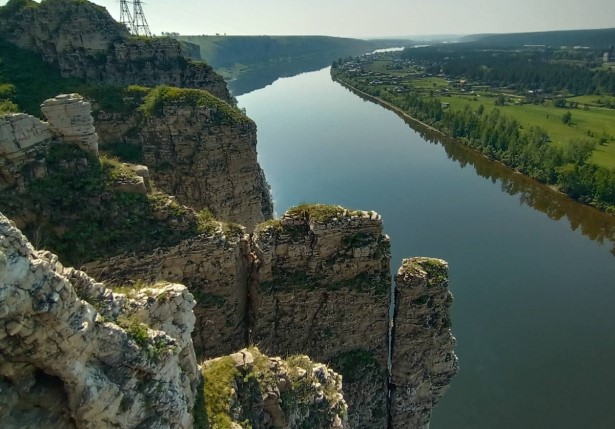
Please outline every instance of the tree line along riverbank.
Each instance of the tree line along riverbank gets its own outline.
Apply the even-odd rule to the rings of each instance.
[[[615,215],[615,109],[615,96],[610,91],[611,74],[615,75],[607,66],[598,64],[593,68],[583,68],[581,74],[585,80],[578,84],[578,92],[572,93],[559,82],[564,82],[555,71],[558,63],[549,62],[541,65],[537,60],[534,52],[528,51],[521,59],[516,52],[514,61],[522,63],[516,73],[500,73],[497,87],[494,83],[495,79],[471,80],[458,72],[465,69],[467,75],[477,76],[472,70],[488,68],[495,72],[509,62],[506,51],[500,52],[494,64],[489,57],[471,61],[464,55],[444,57],[436,55],[416,54],[421,49],[406,49],[406,52],[375,54],[335,61],[331,70],[333,79],[382,101],[422,123],[458,140],[487,156],[557,189],[580,202],[593,206]],[[524,60],[535,67],[530,76],[519,71],[527,68]],[[561,62],[560,66],[564,72],[572,67],[582,67],[569,62]],[[455,67],[446,67],[451,58],[456,59]],[[483,71],[483,76],[494,77]],[[459,66],[466,61],[466,67]]]

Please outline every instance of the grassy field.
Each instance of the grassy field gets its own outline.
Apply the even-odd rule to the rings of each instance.
[[[597,144],[591,159],[595,164],[615,170],[615,110],[604,106],[615,105],[615,96],[593,95],[570,97],[566,101],[579,103],[578,108],[556,108],[551,101],[547,100],[542,104],[523,104],[524,96],[511,94],[510,91],[502,91],[485,87],[473,87],[473,91],[462,92],[458,85],[450,84],[446,79],[439,77],[426,77],[410,76],[417,71],[413,69],[389,69],[390,60],[376,60],[363,68],[374,73],[369,79],[387,79],[387,77],[401,77],[399,85],[417,90],[424,97],[435,97],[443,103],[449,103],[450,109],[464,109],[467,104],[475,111],[481,103],[487,111],[496,107],[520,123],[522,128],[538,126],[546,130],[553,144],[564,147],[573,139],[596,139],[603,143]],[[569,111],[573,117],[570,124],[562,123],[562,116]],[[500,94],[505,96],[505,105],[496,106],[496,99]],[[385,84],[380,87],[388,90],[396,85]]]
[[[504,106],[497,106],[501,111],[514,118],[525,128],[532,126],[538,126],[546,130],[551,138],[553,144],[564,146],[573,138],[585,139],[604,136],[607,141],[603,144],[597,145],[592,158],[593,163],[609,168],[615,168],[615,110],[598,108],[580,109],[572,109],[558,108],[551,105],[517,104],[507,101]],[[440,98],[442,102],[450,103],[450,109],[463,109],[466,104],[475,110],[481,104],[487,109],[496,107],[495,103],[496,97],[480,96],[473,97],[461,95],[451,95],[453,96]],[[570,125],[563,124],[561,117],[568,111],[572,113],[572,121]]]

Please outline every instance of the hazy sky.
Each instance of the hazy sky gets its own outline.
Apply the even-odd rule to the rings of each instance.
[[[163,31],[185,34],[316,34],[340,36],[362,37],[425,34],[462,34],[496,32],[512,32],[566,29],[615,27],[615,0],[378,0],[147,0],[144,9],[152,31],[158,35]],[[119,0],[93,0],[98,4],[105,6],[115,18],[119,20]],[[7,0],[0,0],[0,5],[5,4]]]

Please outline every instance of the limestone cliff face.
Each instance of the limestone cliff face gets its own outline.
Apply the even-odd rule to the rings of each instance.
[[[95,131],[93,118],[91,114],[91,107],[90,103],[83,100],[83,97],[77,94],[64,94],[45,101],[41,106],[41,110],[48,120],[52,132],[57,138],[65,143],[76,145],[85,151],[98,157],[98,144],[99,138]]]
[[[250,232],[255,225],[273,217],[273,209],[269,190],[264,174],[257,161],[256,142],[256,127],[253,121],[246,118],[235,121],[218,121],[216,107],[195,107],[172,101],[164,106],[162,115],[147,118],[139,133],[144,162],[152,170],[153,178],[162,190],[177,197],[181,203],[198,209],[208,208],[217,219],[243,224]]]
[[[68,0],[48,0],[39,4],[33,2],[26,7],[13,7],[0,16],[0,36],[18,46],[41,53],[45,61],[58,67],[63,77],[74,77],[84,79],[89,82],[124,85],[134,84],[152,86],[160,84],[203,89],[228,102],[232,102],[224,80],[205,64],[193,62],[182,55],[182,47],[178,41],[168,38],[156,38],[148,39],[132,38],[125,27],[114,20],[104,8],[88,2]]]
[[[194,344],[198,356],[208,358],[229,354],[247,345],[247,282],[249,267],[249,248],[248,237],[241,231],[223,231],[220,226],[213,234],[200,236],[182,241],[179,245],[157,249],[152,252],[135,255],[123,255],[86,264],[84,268],[88,273],[111,284],[124,284],[131,280],[144,280],[148,282],[163,280],[182,283],[188,286],[197,301],[194,311],[196,316],[196,328],[193,336]]]
[[[443,260],[424,258],[405,259],[396,276],[395,300],[396,304],[393,323],[390,420],[392,429],[412,428],[428,429],[432,409],[448,388],[452,378],[458,371],[458,361],[454,352],[455,340],[451,333],[450,310],[452,297],[448,289],[448,265]]]
[[[36,251],[6,217],[0,214],[0,416],[3,428],[45,427],[56,428],[192,428],[191,411],[198,379],[198,371],[190,337],[194,324],[192,295],[181,285],[166,284],[135,292],[130,296],[114,293],[81,272],[62,266],[54,254]]]
[[[134,84],[146,86],[152,86],[164,84],[177,87],[203,89],[223,100],[232,104],[233,100],[222,77],[216,73],[211,67],[201,62],[195,62],[183,56],[181,44],[174,39],[162,38],[154,38],[152,39],[128,39],[114,44],[100,72],[100,82],[119,85],[127,85]]]
[[[265,429],[269,428],[292,429],[306,428],[315,429],[347,429],[347,406],[343,398],[341,376],[323,364],[313,362],[307,355],[297,355],[284,359],[278,357],[270,358],[264,355],[256,348],[252,347],[227,356],[204,362],[203,367],[205,401],[210,422],[216,427],[242,428],[247,420],[253,429]]]
[[[6,115],[0,118],[0,190],[15,187],[23,190],[26,182],[33,178],[40,177],[45,174],[45,165],[41,160],[52,141],[52,133],[47,125],[35,117],[21,113]]]
[[[96,126],[102,140],[101,147],[120,143],[138,149],[142,154],[142,162],[149,167],[152,178],[160,189],[176,197],[181,203],[197,209],[208,208],[218,220],[242,224],[251,232],[256,224],[272,218],[273,208],[269,187],[257,159],[257,145],[256,125],[239,110],[212,100],[198,104],[185,100],[190,97],[199,97],[204,95],[192,90],[183,90],[185,98],[165,99],[157,111],[145,117],[137,111],[126,114],[98,113]]]
[[[309,353],[315,359],[328,362],[344,376],[344,393],[349,405],[349,425],[354,428],[385,428],[387,423],[386,400],[387,382],[388,316],[390,300],[389,239],[382,232],[381,217],[374,212],[350,211],[337,207],[314,206],[290,210],[279,222],[257,227],[254,236],[255,253],[258,261],[250,296],[252,326],[251,341],[269,352],[277,354]]]
[[[343,393],[348,406],[347,425],[353,428],[388,428],[426,428],[433,408],[457,371],[457,359],[454,353],[455,341],[450,332],[450,295],[447,288],[447,267],[443,261],[428,259],[407,260],[399,271],[395,291],[396,301],[392,347],[392,368],[386,367],[389,342],[388,318],[390,305],[389,240],[382,232],[382,219],[374,212],[350,211],[340,207],[314,206],[291,209],[281,220],[258,225],[251,239],[241,231],[199,236],[172,247],[158,249],[151,254],[125,255],[86,264],[86,271],[114,283],[123,283],[130,279],[181,281],[189,286],[198,303],[195,310],[197,321],[194,339],[199,355],[209,357],[227,354],[249,344],[257,344],[269,354],[284,356],[307,352],[314,359],[328,363],[343,376]],[[237,395],[243,395],[245,385],[236,388]]]

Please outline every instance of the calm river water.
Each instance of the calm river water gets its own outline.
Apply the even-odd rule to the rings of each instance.
[[[615,428],[615,219],[575,203],[527,179],[450,142],[437,140],[414,130],[390,110],[365,101],[331,80],[328,69],[276,81],[273,85],[239,97],[239,104],[258,125],[259,159],[271,186],[277,214],[282,214],[288,207],[304,202],[340,204],[350,208],[374,209],[383,216],[386,233],[392,238],[393,268],[406,256],[435,256],[450,262],[450,286],[455,298],[453,323],[461,369],[449,391],[434,412],[431,429],[544,429]]]

